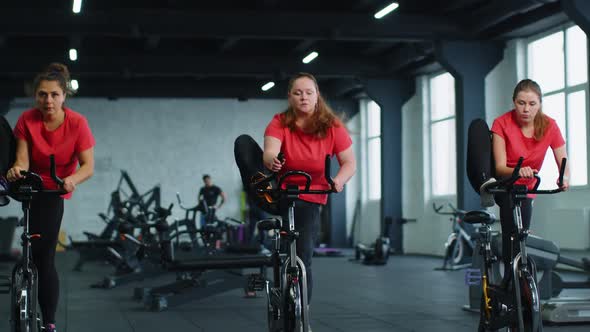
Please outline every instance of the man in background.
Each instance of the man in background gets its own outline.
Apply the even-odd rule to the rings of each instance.
[[[210,175],[206,174],[202,177],[204,184],[204,186],[200,188],[199,194],[198,196],[200,208],[202,213],[201,216],[201,227],[203,227],[209,222],[213,222],[215,219],[215,211],[220,208],[226,200],[226,195],[219,187],[214,185],[211,179]],[[218,205],[219,197],[221,197],[221,200]]]

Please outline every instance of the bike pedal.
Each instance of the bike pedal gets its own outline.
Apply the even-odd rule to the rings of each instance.
[[[271,305],[275,308],[282,308],[282,293],[280,288],[271,288],[270,293],[271,293],[270,296]]]
[[[501,312],[505,313],[509,312],[509,309],[507,305],[503,304],[501,306]]]
[[[260,274],[252,274],[248,276],[247,285],[247,290],[250,291],[261,291],[265,289],[266,287],[266,279]]]

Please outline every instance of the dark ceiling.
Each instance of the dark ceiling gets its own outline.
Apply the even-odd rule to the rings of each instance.
[[[557,0],[439,0],[399,0],[399,9],[379,21],[372,15],[391,1],[379,0],[258,0],[254,1],[236,0],[199,1],[195,0],[83,0],[81,14],[72,14],[72,0],[60,1],[33,0],[29,1],[3,1],[0,5],[0,97],[24,96],[27,85],[38,71],[51,61],[65,62],[80,83],[79,96],[198,97],[262,98],[285,96],[287,77],[299,71],[311,72],[317,76],[324,93],[331,97],[348,97],[357,95],[363,89],[362,80],[366,78],[387,77],[411,77],[437,65],[433,54],[434,40],[471,40],[482,39],[503,40],[532,33],[566,20]],[[310,64],[302,64],[301,59],[312,50],[319,52],[319,57]],[[270,79],[278,84],[265,94],[259,88]],[[67,54],[71,47],[77,48],[79,60],[71,62]]]

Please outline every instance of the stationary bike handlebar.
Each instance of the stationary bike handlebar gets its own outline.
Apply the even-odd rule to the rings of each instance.
[[[9,184],[8,190],[0,190],[0,196],[7,196],[12,197],[18,200],[15,196],[21,194],[53,194],[62,195],[68,193],[63,189],[42,189],[43,179],[37,174],[33,172],[21,170],[20,174],[24,177],[25,183],[39,184],[41,185],[41,189],[31,187],[26,192],[21,190],[16,191],[10,188],[13,186]],[[54,155],[50,155],[50,175],[52,179],[59,187],[63,187],[64,181],[56,175],[56,171],[55,160]],[[17,189],[21,189],[20,185]]]
[[[486,192],[491,194],[500,193],[508,193],[512,192],[514,183],[521,178],[519,174],[524,158],[520,157],[515,167],[511,176],[507,178],[486,184],[481,188]],[[553,194],[557,193],[562,192],[563,180],[566,165],[567,161],[567,157],[562,159],[558,181],[558,188],[549,190],[538,190],[539,184],[540,186],[541,179],[537,173],[534,174],[536,181],[534,188],[525,192],[528,194]]]
[[[466,214],[468,212],[466,211],[455,208],[451,203],[448,203],[448,206],[451,208],[452,212],[441,212],[442,208],[443,210],[444,205],[436,206],[436,203],[433,202],[433,208],[436,214],[445,215],[462,216]]]
[[[296,195],[305,194],[328,194],[336,192],[333,181],[330,175],[330,155],[326,155],[325,164],[324,176],[327,182],[330,186],[330,189],[324,190],[314,190],[310,189],[312,178],[308,173],[300,170],[294,170],[285,172],[280,177],[277,172],[256,184],[259,185],[268,183],[275,179],[278,179],[278,184],[276,188],[257,189],[257,193],[262,194],[266,193],[273,194],[277,193],[282,194]],[[305,179],[304,189],[295,189],[287,187],[288,188],[283,189],[283,185],[288,178],[294,176],[303,176]],[[284,159],[283,153],[279,153],[277,157],[280,161]]]
[[[180,193],[177,192],[176,195],[179,206],[184,210],[188,210],[188,211],[192,210],[196,210],[197,209],[199,205],[198,204],[193,207],[187,207],[182,204],[182,199],[181,201]]]

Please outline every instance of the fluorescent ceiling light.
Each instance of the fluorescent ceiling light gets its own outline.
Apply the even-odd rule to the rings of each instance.
[[[261,87],[262,91],[267,91],[273,87],[274,87],[275,83],[271,81],[269,82],[268,82]]]
[[[314,51],[310,53],[305,57],[303,58],[302,62],[306,64],[309,63],[315,59],[319,54],[316,52]]]
[[[73,0],[73,9],[72,7],[73,12],[77,14],[80,13],[81,10],[82,0]]]
[[[399,4],[396,2],[394,2],[377,12],[374,16],[376,19],[380,19],[399,7]]]
[[[79,84],[77,80],[76,79],[72,79],[70,82],[71,87],[74,91],[78,90],[79,86]]]
[[[71,61],[76,61],[78,57],[77,50],[73,48],[69,50],[69,57]]]

